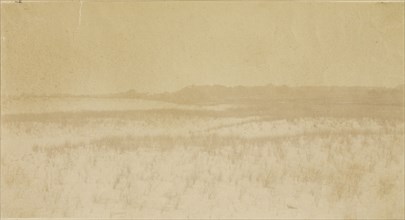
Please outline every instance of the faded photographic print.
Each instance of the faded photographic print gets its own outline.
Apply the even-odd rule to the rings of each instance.
[[[72,219],[404,219],[404,24],[405,1],[236,1],[30,0],[1,0],[1,218]]]

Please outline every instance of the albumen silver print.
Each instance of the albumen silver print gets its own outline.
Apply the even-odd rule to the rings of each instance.
[[[1,218],[74,219],[404,219],[404,21],[405,5],[403,1],[153,1],[110,0],[1,0]]]

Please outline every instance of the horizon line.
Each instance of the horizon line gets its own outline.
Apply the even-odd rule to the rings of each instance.
[[[273,86],[274,87],[301,88],[310,87],[315,88],[313,87],[324,88],[328,87],[335,88],[351,88],[374,89],[397,89],[401,87],[405,87],[404,83],[393,86],[374,86],[354,85],[350,85],[346,86],[342,85],[302,85],[298,86],[284,85],[286,84],[280,85],[275,84],[268,83],[268,84],[252,86],[254,85],[234,85],[230,86],[221,84],[193,84],[186,86],[180,88],[175,90],[170,91],[154,92],[145,92],[139,91],[133,88],[119,91],[104,93],[89,93],[85,94],[81,93],[76,94],[67,92],[53,93],[34,93],[24,92],[4,95],[5,91],[1,91],[1,97],[6,96],[11,96],[9,97],[18,96],[38,97],[61,96],[72,96],[76,97],[85,96],[98,96],[113,95],[120,94],[132,91],[140,94],[147,95],[155,95],[171,93],[177,92],[187,88],[196,87],[211,87],[218,86],[216,87],[235,88],[240,87],[249,88],[253,88]]]

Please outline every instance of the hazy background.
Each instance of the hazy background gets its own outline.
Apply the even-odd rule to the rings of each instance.
[[[195,84],[248,85],[282,84],[291,86],[314,85],[396,86],[404,82],[404,3],[351,3],[246,2],[129,2],[77,2],[2,4],[1,13],[2,79],[1,86],[3,94],[37,93],[41,94],[62,93],[85,94],[117,92],[132,89],[143,92],[158,92],[171,91]]]

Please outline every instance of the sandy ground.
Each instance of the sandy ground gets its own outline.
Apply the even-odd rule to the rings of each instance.
[[[327,218],[396,219],[404,217],[404,123],[392,119],[332,117],[273,119],[256,116],[244,117],[215,117],[204,115],[183,115],[156,113],[123,118],[106,114],[96,117],[51,117],[47,120],[24,117],[5,120],[2,125],[1,196],[2,217],[71,217],[104,218],[308,218]]]

